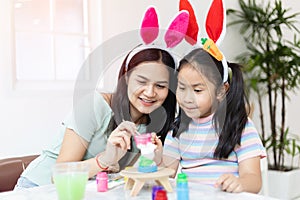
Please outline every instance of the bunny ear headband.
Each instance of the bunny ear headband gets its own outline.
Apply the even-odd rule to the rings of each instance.
[[[158,38],[159,32],[159,26],[157,13],[154,7],[152,6],[147,9],[147,10],[142,21],[140,32],[140,34],[143,44],[137,47],[130,52],[127,58],[126,63],[126,70],[127,72],[129,62],[133,57],[135,55],[139,52],[143,50],[152,48],[161,49],[169,52],[168,48],[169,49],[174,47],[180,43],[184,38],[186,34],[188,28],[189,20],[189,15],[188,11],[184,10],[180,11],[171,22],[164,36],[165,45],[157,45],[153,42]],[[173,58],[175,63],[176,63],[174,56]]]
[[[206,19],[205,27],[208,38],[201,38],[195,14],[193,8],[188,0],[180,0],[179,10],[187,10],[189,13],[189,24],[185,39],[189,43],[192,45],[199,45],[217,60],[222,62],[223,67],[224,71],[223,81],[224,83],[228,81],[228,65],[226,60],[224,56],[217,46],[220,44],[225,35],[226,29],[226,21],[225,8],[222,0],[213,0],[208,12]]]

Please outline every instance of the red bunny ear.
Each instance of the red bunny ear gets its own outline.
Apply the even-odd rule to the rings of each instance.
[[[224,27],[225,17],[225,12],[222,0],[213,0],[208,13],[206,21],[206,31],[208,35],[208,37],[214,41],[216,43],[219,39],[223,31],[225,31],[225,25]]]
[[[170,26],[169,26],[164,38],[167,45],[167,48],[171,48],[175,46],[182,41],[185,36],[186,36],[186,32],[188,27],[189,19],[189,13],[186,11],[180,11],[178,15],[176,17],[171,23]]]
[[[185,39],[186,39],[187,43],[188,42],[192,45],[196,44],[197,42],[198,33],[199,29],[195,15],[194,11],[189,1],[187,0],[180,0],[179,8],[180,12],[182,10],[187,10],[189,13],[189,23]]]
[[[151,8],[148,8],[144,16],[141,27],[140,33],[143,40],[145,44],[148,44],[153,42],[157,37],[159,32],[159,28],[158,19],[156,11],[154,7],[149,7]]]

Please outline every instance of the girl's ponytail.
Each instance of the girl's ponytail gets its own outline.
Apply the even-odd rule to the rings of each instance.
[[[243,76],[240,65],[233,63],[228,63],[229,68],[231,69],[232,75],[228,82],[230,86],[227,92],[226,96],[226,100],[224,99],[216,112],[214,121],[216,124],[217,131],[220,133],[219,138],[219,142],[215,151],[214,156],[218,158],[227,158],[237,145],[239,145],[241,140],[241,136],[248,119],[248,114],[245,107],[249,104],[245,94],[244,89],[244,83]]]

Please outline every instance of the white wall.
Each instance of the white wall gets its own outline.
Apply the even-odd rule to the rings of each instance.
[[[143,14],[150,5],[154,5],[158,13],[160,28],[166,29],[172,19],[178,11],[179,4],[179,0],[166,0],[160,1],[150,0],[125,0],[121,1],[115,0],[108,0],[103,2],[103,36],[104,40],[108,39],[122,33],[140,28],[141,23]],[[241,38],[237,32],[229,31],[226,35],[222,43],[222,49],[225,49],[227,56],[229,60],[235,55],[240,52],[240,48],[242,48]],[[208,10],[209,5],[208,1],[190,0],[196,12],[199,23],[201,33],[205,34],[204,27],[204,18]],[[237,1],[225,0],[226,6],[228,8],[238,8]],[[235,45],[238,48],[233,48],[227,49],[226,46],[230,45],[231,41],[235,41]]]
[[[103,33],[104,40],[109,39],[117,34],[123,33],[127,31],[138,29],[141,23],[141,17],[149,5],[154,5],[157,9],[159,17],[159,22],[162,27],[166,28],[172,18],[178,9],[178,1],[170,0],[157,1],[135,0],[125,1],[112,0],[103,2],[103,8],[104,12],[103,19],[104,26]],[[228,27],[225,38],[221,44],[221,48],[225,53],[227,60],[234,61],[236,56],[245,50],[244,42],[237,28],[238,27]],[[296,92],[291,94],[291,101],[287,103],[287,123],[290,127],[290,131],[300,136],[300,125],[297,119],[296,115],[300,107],[299,100],[300,102],[299,89]],[[208,1],[190,0],[195,10],[198,21],[200,30],[203,35],[205,35],[204,22],[209,6]],[[282,0],[283,6],[286,8],[291,8],[291,13],[300,12],[300,1],[294,1]],[[226,8],[238,9],[239,7],[237,0],[224,0]],[[254,112],[254,121],[259,129],[259,124],[260,122],[257,109]],[[300,27],[300,15],[298,18],[298,27]],[[134,10],[133,12],[132,5],[134,5]],[[119,65],[119,62],[115,63]],[[110,11],[114,10],[114,12]],[[300,38],[299,33],[298,36]]]
[[[8,0],[0,0],[0,99],[0,158],[12,156],[40,153],[50,142],[59,129],[62,120],[67,113],[72,107],[72,91],[14,91],[12,87],[12,60],[10,59],[11,53],[11,34],[9,24],[11,19],[9,10],[10,10]],[[116,35],[139,28],[141,21],[141,17],[146,9],[150,4],[156,6],[158,12],[161,25],[166,27],[178,9],[178,1],[170,0],[104,0],[102,1],[103,7],[103,39],[106,40]],[[233,61],[234,57],[241,52],[244,48],[242,41],[237,30],[229,28],[227,32],[226,36],[222,44],[221,49],[226,52],[226,56],[228,60]],[[300,110],[298,103],[300,98],[297,94],[292,97],[292,103],[288,103],[288,123],[293,131],[300,132],[300,125],[297,120],[297,111]],[[207,10],[207,1],[190,0],[194,6],[196,12],[201,14],[198,20],[204,22],[203,18]],[[288,2],[293,11],[300,11],[300,4],[298,1],[292,1],[284,0],[284,2]],[[226,8],[238,8],[237,0],[225,0]],[[203,26],[201,31],[204,33]],[[259,121],[255,118],[254,121]]]

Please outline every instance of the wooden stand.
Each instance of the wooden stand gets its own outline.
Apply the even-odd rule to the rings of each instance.
[[[169,181],[169,176],[175,173],[173,172],[176,172],[172,169],[166,168],[158,168],[158,172],[146,173],[138,172],[137,168],[133,167],[126,170],[122,170],[120,173],[121,176],[127,177],[127,181],[125,185],[125,189],[132,189],[130,195],[131,196],[136,196],[139,192],[145,183],[145,182],[150,180],[154,180],[157,184],[162,185],[167,192],[173,192],[172,187]]]

